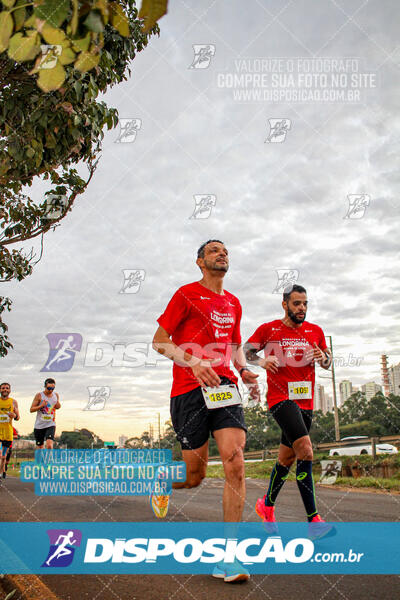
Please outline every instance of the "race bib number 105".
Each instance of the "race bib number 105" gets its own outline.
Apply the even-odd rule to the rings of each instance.
[[[213,409],[228,406],[242,404],[242,399],[238,390],[234,384],[229,384],[216,387],[211,387],[201,388],[206,405],[209,409]]]
[[[290,400],[294,400],[311,399],[312,397],[312,383],[309,381],[299,381],[295,382],[288,382],[288,394]]]

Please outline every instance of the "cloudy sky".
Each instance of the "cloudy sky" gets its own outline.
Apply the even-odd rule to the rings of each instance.
[[[22,409],[21,433],[31,432],[34,420],[28,409],[34,394],[42,389],[49,349],[47,334],[81,334],[82,346],[68,372],[48,372],[55,377],[63,406],[57,418],[58,430],[87,427],[108,440],[117,440],[120,434],[135,435],[168,418],[171,365],[144,348],[151,343],[157,320],[176,288],[201,277],[194,260],[197,247],[208,238],[224,239],[230,253],[231,266],[224,287],[239,297],[243,307],[242,335],[245,340],[261,323],[281,316],[278,269],[294,270],[309,293],[308,320],[318,323],[333,340],[337,362],[337,380],[351,379],[356,386],[373,379],[380,384],[379,355],[386,350],[392,364],[400,361],[399,320],[398,236],[400,201],[398,185],[399,68],[398,29],[392,16],[398,4],[392,0],[260,1],[173,1],[168,15],[160,21],[161,34],[134,60],[131,80],[111,89],[104,99],[119,110],[120,118],[136,124],[137,132],[118,141],[121,128],[106,133],[101,161],[91,185],[59,228],[46,235],[44,257],[25,282],[3,285],[3,293],[14,299],[13,309],[7,320],[14,349],[1,364],[1,379],[9,380]],[[85,411],[91,385],[112,389],[103,411]],[[139,271],[139,285],[122,294],[125,271]],[[211,196],[210,210],[194,214],[195,198]],[[127,344],[133,365],[121,366]],[[349,212],[349,197],[359,210]],[[330,380],[319,379],[330,393]],[[298,92],[307,92],[300,102],[294,98]],[[358,359],[349,364],[349,354]]]

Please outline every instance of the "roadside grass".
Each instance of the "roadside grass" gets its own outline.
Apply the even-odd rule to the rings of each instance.
[[[349,477],[338,477],[336,481],[336,485],[340,486],[344,486],[354,488],[371,488],[390,491],[400,491],[400,480],[395,478],[386,478],[364,477],[355,478]]]
[[[16,460],[15,462],[12,457],[7,470],[7,477],[10,476],[15,477],[19,477],[20,473],[20,466],[22,462],[29,462],[35,460],[32,458],[24,458],[20,460]]]
[[[386,490],[400,491],[400,455],[378,455],[374,462],[372,456],[365,455],[359,456],[330,457],[326,454],[318,454],[314,456],[313,471],[316,483],[319,479],[321,474],[320,460],[340,460],[343,466],[357,463],[364,467],[373,466],[389,465],[395,468],[396,472],[392,477],[388,478],[368,476],[354,477],[338,477],[335,485],[353,488],[372,488]],[[270,475],[276,459],[272,458],[264,461],[256,462],[245,462],[245,474],[247,478],[262,479],[267,479]],[[223,465],[217,465],[209,464],[207,470],[207,477],[214,478],[224,478]],[[288,480],[295,481],[295,469],[292,468]]]

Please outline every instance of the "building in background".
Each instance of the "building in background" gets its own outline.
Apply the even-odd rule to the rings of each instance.
[[[317,384],[316,383],[315,404],[315,410],[320,410],[325,414],[327,410],[326,405],[325,389],[323,385]]]
[[[325,411],[323,412],[329,412],[333,411],[333,398],[330,394],[326,393],[325,394]]]
[[[389,392],[396,395],[400,395],[400,362],[396,365],[390,366],[388,370],[389,386]]]
[[[119,447],[124,448],[125,444],[128,439],[128,436],[122,435],[120,435],[118,439],[118,443]]]
[[[367,382],[367,383],[361,386],[361,390],[366,396],[367,401],[371,400],[375,395],[376,393],[381,392],[382,392],[382,386],[377,384],[374,382]]]
[[[343,380],[339,383],[340,401],[340,406],[342,406],[346,400],[350,397],[354,390],[353,387],[352,382],[349,380]]]
[[[382,354],[381,357],[381,371],[382,383],[385,396],[388,396],[390,392],[390,381],[388,365],[388,357],[386,354]]]

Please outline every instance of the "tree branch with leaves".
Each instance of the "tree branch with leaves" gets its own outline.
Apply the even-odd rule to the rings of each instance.
[[[129,78],[131,61],[146,47],[151,36],[160,32],[157,23],[145,14],[140,19],[134,0],[33,0],[2,0],[0,19],[0,281],[5,283],[16,279],[20,281],[31,274],[34,265],[41,256],[17,246],[41,235],[42,248],[44,234],[58,226],[72,208],[76,198],[85,191],[95,172],[105,128],[111,129],[118,124],[117,110],[97,100],[98,94]],[[12,347],[2,315],[11,308],[11,300],[0,295],[0,356],[5,356]],[[39,202],[33,200],[29,190],[37,179],[49,183],[48,188]],[[78,172],[77,165],[87,168],[87,177],[82,177]]]

